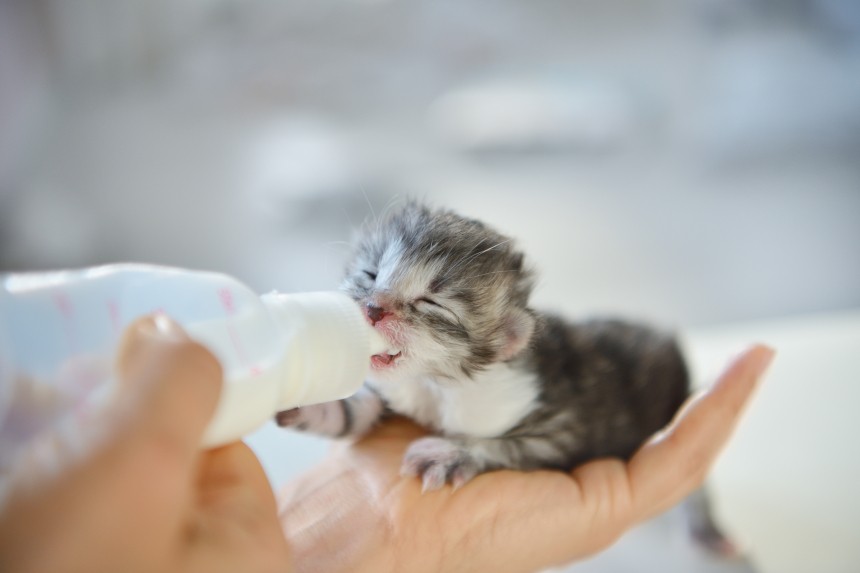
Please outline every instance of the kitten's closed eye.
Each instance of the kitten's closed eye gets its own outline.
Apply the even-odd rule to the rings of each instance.
[[[426,297],[421,297],[413,301],[413,307],[425,313],[440,314],[455,322],[459,323],[459,318],[456,313],[449,308],[430,298]]]
[[[373,281],[375,281],[377,277],[377,274],[368,270],[364,270],[363,273],[369,278]]]

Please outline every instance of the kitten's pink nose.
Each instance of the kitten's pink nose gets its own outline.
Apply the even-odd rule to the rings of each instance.
[[[374,327],[376,323],[391,313],[385,311],[383,308],[372,304],[366,304],[366,312],[368,317]]]

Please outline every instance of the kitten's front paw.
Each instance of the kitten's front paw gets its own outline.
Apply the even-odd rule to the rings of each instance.
[[[449,481],[455,489],[465,484],[479,473],[481,468],[478,461],[465,446],[454,441],[438,437],[428,437],[417,440],[410,445],[404,457],[401,469],[401,475],[408,477],[422,476],[423,491],[430,491],[440,489]]]
[[[344,431],[346,421],[342,406],[337,402],[327,402],[278,412],[275,416],[275,421],[279,426],[335,437],[340,436]]]

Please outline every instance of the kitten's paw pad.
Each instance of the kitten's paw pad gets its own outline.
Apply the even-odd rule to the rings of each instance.
[[[339,436],[344,430],[345,422],[343,408],[338,402],[327,402],[278,412],[275,416],[275,420],[278,426],[330,436]]]
[[[401,475],[408,477],[422,477],[423,491],[430,491],[442,488],[447,483],[451,483],[456,489],[468,482],[479,473],[480,469],[479,463],[469,451],[461,445],[443,438],[433,437],[418,439],[410,445],[404,457],[401,469]]]

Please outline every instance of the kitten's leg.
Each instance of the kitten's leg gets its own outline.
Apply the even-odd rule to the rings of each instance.
[[[742,553],[726,534],[721,529],[715,519],[711,505],[710,497],[706,486],[702,486],[686,498],[681,504],[687,519],[689,531],[694,541],[701,547],[710,554],[721,559],[734,560],[741,558]]]
[[[563,465],[569,458],[576,445],[570,443],[571,436],[527,436],[521,437],[481,438],[461,437],[428,437],[417,440],[410,445],[405,455],[401,468],[401,474],[405,476],[421,476],[424,491],[439,489],[449,482],[457,489],[480,473],[496,469],[533,469]]]
[[[277,425],[332,437],[359,436],[365,434],[380,418],[385,410],[385,403],[376,391],[365,385],[354,395],[345,399],[281,411],[274,417]]]

